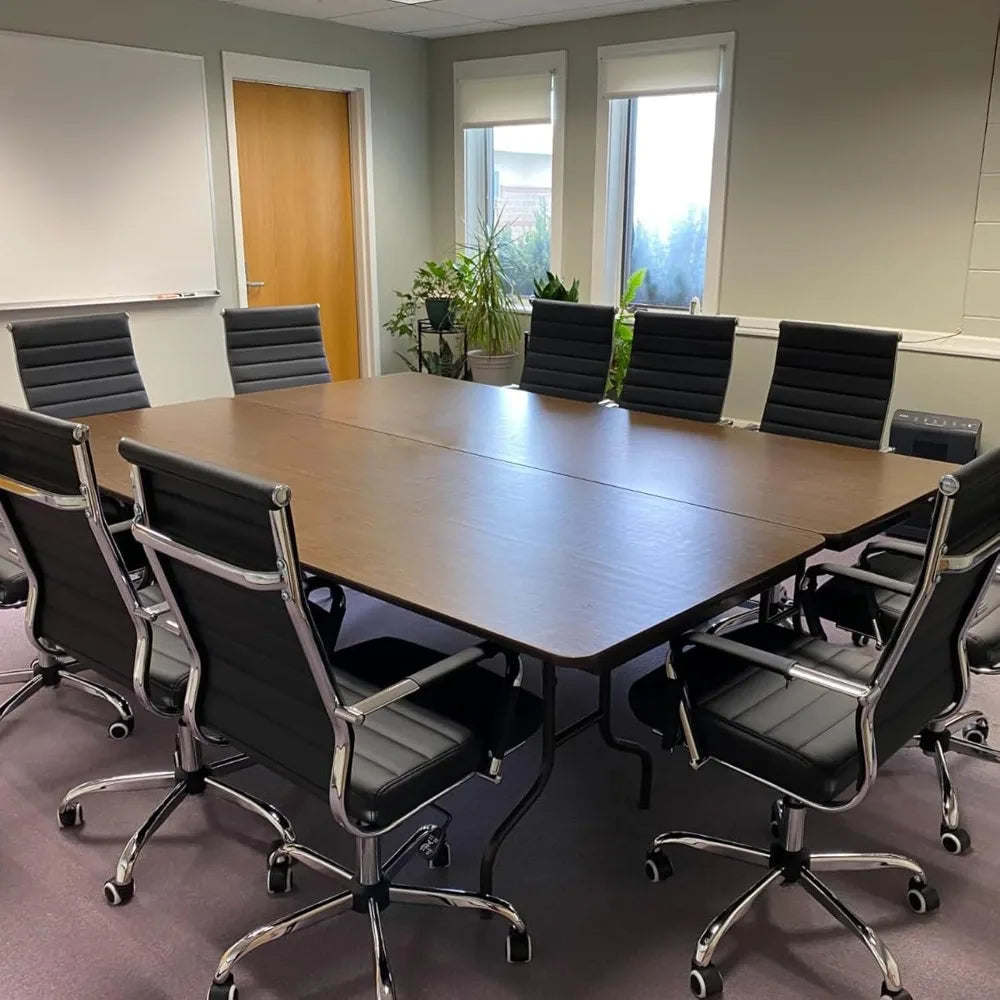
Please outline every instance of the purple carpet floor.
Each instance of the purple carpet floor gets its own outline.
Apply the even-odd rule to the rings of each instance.
[[[270,829],[225,802],[198,798],[182,804],[138,862],[133,903],[113,910],[100,891],[125,841],[156,801],[156,793],[105,794],[86,800],[84,827],[60,831],[54,816],[63,791],[87,777],[170,767],[173,725],[138,709],[134,737],[118,744],[105,736],[107,707],[68,689],[42,692],[0,726],[0,1000],[203,1000],[221,951],[251,928],[337,891],[341,886],[299,866],[292,895],[268,897],[263,874]],[[687,973],[694,943],[707,922],[759,873],[732,861],[677,851],[673,880],[653,886],[643,876],[644,853],[651,836],[670,829],[687,829],[764,843],[771,795],[764,788],[714,765],[692,773],[683,754],[657,752],[653,808],[636,810],[636,760],[611,751],[593,730],[560,749],[549,791],[504,846],[496,889],[519,907],[533,934],[535,959],[528,967],[504,964],[504,926],[466,913],[398,906],[385,913],[384,927],[400,1000],[680,1000],[688,996]],[[901,851],[922,860],[941,895],[942,909],[926,919],[913,916],[904,903],[906,879],[897,872],[830,875],[827,881],[885,937],[915,1000],[996,1000],[1000,993],[1000,767],[955,757],[953,770],[975,849],[962,859],[949,856],[938,845],[939,806],[933,764],[909,750],[887,764],[868,800],[850,814],[811,817],[807,840],[813,849]],[[716,957],[726,976],[726,1000],[843,1000],[879,996],[880,976],[865,950],[799,890],[777,889],[727,938]],[[349,914],[261,949],[236,968],[242,1000],[373,1000],[368,922]],[[407,881],[475,887],[480,852],[490,832],[531,781],[539,749],[535,740],[509,761],[501,786],[470,781],[444,801],[454,812],[451,871],[431,872],[417,859],[400,876]],[[302,839],[350,866],[352,849],[323,806],[255,768],[232,780],[284,808]],[[392,632],[453,651],[466,637],[352,593],[344,642]],[[0,669],[22,668],[31,660],[19,612],[0,612]],[[660,661],[655,653],[616,674],[616,729],[655,748],[659,742],[632,719],[624,702],[629,678]],[[559,682],[560,718],[566,722],[595,706],[595,679],[563,672]],[[994,713],[1000,734],[1000,680],[977,685],[972,703]],[[529,664],[529,687],[537,683],[537,664]]]

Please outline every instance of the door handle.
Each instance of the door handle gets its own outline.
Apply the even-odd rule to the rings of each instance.
[[[265,281],[253,281],[247,280],[245,285],[249,288],[261,288],[265,286]]]

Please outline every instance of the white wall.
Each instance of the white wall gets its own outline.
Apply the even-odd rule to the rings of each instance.
[[[441,40],[430,44],[435,252],[448,248],[455,230],[452,68],[453,61],[563,49],[567,50],[566,164],[564,180],[563,276],[580,278],[587,294],[593,245],[598,46],[735,30],[736,58],[720,312],[746,317],[790,318],[862,324],[953,334],[961,328],[986,128],[1000,0],[735,0]],[[895,400],[902,406],[983,417],[987,442],[1000,445],[1000,349],[994,359],[964,356],[978,345],[963,336],[948,344],[959,355],[903,353]],[[741,338],[727,414],[757,420],[773,362],[773,341]],[[966,331],[978,337],[1000,336],[1000,323]],[[985,354],[1000,346],[992,339]]]
[[[137,357],[153,404],[159,404],[231,393],[219,310],[237,304],[237,280],[223,93],[221,54],[223,50],[371,70],[372,85],[376,245],[381,319],[394,309],[392,288],[409,286],[414,267],[430,253],[428,102],[426,42],[321,21],[277,15],[214,0],[1,0],[0,30],[31,32],[197,54],[206,59],[221,300],[148,304],[129,306]],[[8,335],[0,335],[0,401],[24,404]],[[392,345],[382,338],[382,355],[391,369]],[[0,326],[20,315],[0,312]]]

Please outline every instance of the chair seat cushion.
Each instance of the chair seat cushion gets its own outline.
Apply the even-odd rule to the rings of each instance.
[[[485,667],[469,666],[446,676],[418,693],[370,715],[364,726],[354,727],[354,754],[346,801],[348,815],[357,822],[374,827],[389,825],[486,766],[493,718],[500,706],[500,679]],[[231,739],[233,745],[322,799],[328,800],[333,754],[333,730],[311,678],[290,673],[288,684],[279,692],[269,691],[270,709],[262,712],[256,700],[265,693],[247,673],[238,697],[208,694],[203,705],[212,718],[228,720],[225,730],[253,733],[253,741]],[[445,657],[439,651],[395,638],[378,638],[328,654],[340,694],[349,705]],[[523,741],[541,716],[537,698],[519,690],[514,708],[511,743]]]
[[[414,695],[374,714],[364,726],[355,729],[355,752],[348,797],[348,813],[366,824],[383,827],[486,766],[490,740],[502,693],[502,678],[479,666],[469,666],[443,678]],[[387,637],[364,642],[335,653],[331,662],[343,697],[353,702],[443,658],[444,653],[403,640]],[[519,689],[511,719],[509,745],[522,743],[541,722],[540,700]]]
[[[13,607],[22,604],[27,599],[28,591],[28,582],[27,577],[20,565],[5,557],[0,555],[0,607]]]
[[[701,754],[731,764],[806,799],[824,804],[857,780],[858,762],[854,699],[799,680],[786,681],[784,677],[747,664],[742,660],[695,646],[682,655],[674,666],[689,689],[696,740]],[[854,680],[867,681],[872,675],[876,660],[865,651],[848,646],[838,646],[784,627],[756,625],[727,634],[726,638],[793,658],[797,662]],[[665,672],[661,668],[636,682],[630,694],[631,706],[639,718],[659,731],[670,723],[663,710],[669,702]]]
[[[819,616],[847,630],[871,635],[871,628],[867,590],[864,584],[841,577],[831,577],[817,589],[814,600]],[[967,635],[966,646],[970,664],[974,670],[987,671],[1000,665],[1000,581],[995,578],[988,590]],[[914,557],[898,553],[875,553],[868,559],[867,568],[880,575],[910,583],[916,583],[922,563]],[[905,610],[909,597],[876,587],[871,593],[877,609],[877,620],[881,636],[887,640]]]

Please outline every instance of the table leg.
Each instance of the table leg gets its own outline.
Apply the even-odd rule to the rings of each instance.
[[[610,671],[600,674],[599,701],[599,730],[603,740],[610,748],[639,757],[641,770],[638,803],[640,809],[650,808],[652,780],[653,760],[651,753],[644,747],[634,742],[620,739],[614,735],[611,726],[611,711],[612,679]]]
[[[554,764],[556,745],[555,708],[556,690],[555,664],[544,660],[542,682],[543,717],[542,728],[542,748],[539,772],[530,789],[495,830],[488,843],[481,859],[480,878],[480,893],[493,895],[495,863],[499,850],[506,839],[542,794],[550,779]]]

